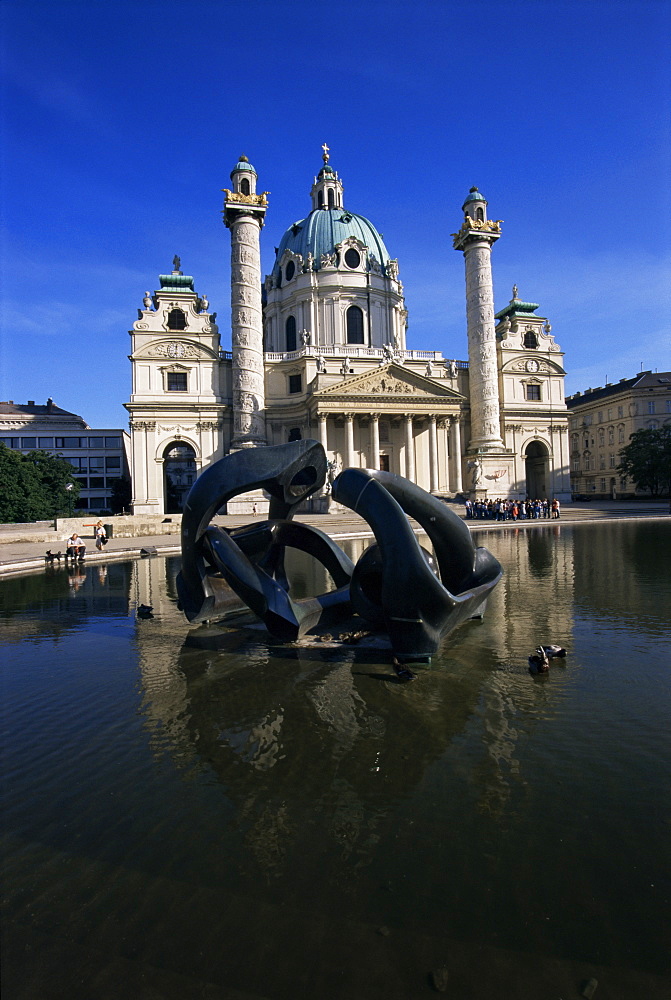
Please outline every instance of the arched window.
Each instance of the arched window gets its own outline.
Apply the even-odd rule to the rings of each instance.
[[[353,305],[347,311],[346,318],[347,344],[364,344],[364,332],[363,311],[357,306]]]
[[[320,190],[318,193],[318,206],[320,209],[323,208],[323,192]]]
[[[249,179],[243,178],[240,183],[240,190],[243,195],[250,195],[250,184]]]
[[[170,330],[182,330],[186,329],[186,317],[184,313],[181,309],[175,308],[170,311],[167,318],[167,325]]]
[[[335,205],[334,193],[333,189],[329,189],[328,192],[328,207],[332,209]]]
[[[534,349],[538,347],[538,343],[537,338],[535,334],[532,330],[526,330],[524,336],[523,347]]]
[[[285,327],[286,343],[286,352],[292,352],[296,350],[296,321],[294,316],[289,316],[286,321]]]
[[[482,208],[477,208],[476,213],[476,218],[480,221],[484,221],[484,212]]]

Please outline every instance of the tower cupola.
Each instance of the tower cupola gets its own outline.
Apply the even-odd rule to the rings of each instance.
[[[315,179],[311,190],[312,206],[313,211],[319,209],[343,208],[343,186],[337,174],[329,164],[329,147],[324,143],[322,147],[324,165]]]
[[[487,222],[487,201],[484,196],[480,193],[477,187],[471,187],[468,195],[462,207],[462,211],[472,220],[482,222]]]
[[[256,193],[256,187],[257,173],[245,154],[241,154],[238,161],[231,172],[230,177],[233,184],[233,189],[235,193],[245,195],[252,195]]]

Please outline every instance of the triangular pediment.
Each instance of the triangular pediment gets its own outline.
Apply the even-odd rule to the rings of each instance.
[[[314,393],[314,398],[368,398],[401,400],[405,397],[411,401],[438,399],[442,402],[459,401],[463,398],[461,394],[440,383],[439,381],[412,371],[401,365],[392,362],[348,378]]]

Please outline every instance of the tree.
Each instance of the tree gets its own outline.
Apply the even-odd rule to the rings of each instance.
[[[639,490],[648,492],[654,496],[667,495],[671,494],[671,424],[667,424],[657,429],[644,429],[637,431],[630,436],[630,443],[621,450],[618,471],[633,481]]]
[[[36,450],[24,455],[0,443],[0,523],[21,523],[51,519],[68,509],[71,495],[75,504],[80,492],[80,486],[73,478],[74,470],[68,462],[45,451]],[[68,483],[74,484],[71,492],[64,489]]]
[[[130,509],[132,496],[130,480],[126,477],[121,477],[113,480],[111,488],[110,508],[114,514],[122,513]]]

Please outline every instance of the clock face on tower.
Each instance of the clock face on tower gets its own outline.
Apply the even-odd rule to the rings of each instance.
[[[176,342],[170,342],[167,347],[167,352],[170,357],[174,358],[178,358],[183,356],[185,351],[184,345],[180,343]]]
[[[538,372],[539,368],[539,363],[534,359],[529,359],[526,363],[526,370],[531,373]]]

